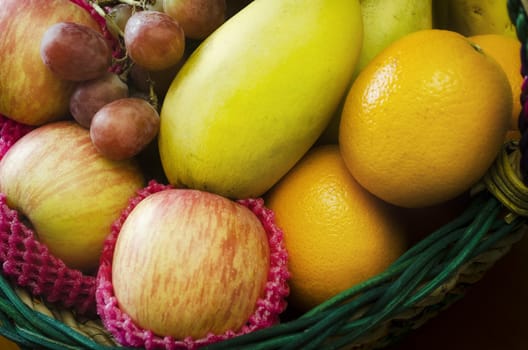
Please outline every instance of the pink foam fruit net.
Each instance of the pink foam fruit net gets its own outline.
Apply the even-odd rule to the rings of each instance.
[[[41,297],[47,302],[59,304],[80,314],[95,315],[96,310],[95,299],[95,276],[85,275],[80,271],[67,267],[63,261],[53,256],[45,245],[38,241],[33,230],[25,224],[20,214],[8,206],[5,194],[0,193],[0,259],[3,275],[7,277],[18,286],[26,288],[32,295]],[[18,123],[0,114],[0,160],[15,142],[34,128]]]
[[[19,213],[8,206],[5,194],[0,193],[0,259],[3,274],[15,284],[28,290],[32,295],[42,297],[46,302],[59,304],[80,314],[95,315],[96,311],[95,296],[95,276],[87,275],[78,270],[72,269],[66,266],[63,261],[53,256],[45,245],[37,240],[34,231],[25,224]],[[18,123],[0,114],[0,160],[16,141],[34,128],[34,127]],[[121,57],[122,53],[117,41],[113,38],[107,29],[105,19],[97,13],[86,0],[69,0],[73,3],[88,11],[101,27],[103,33],[113,47],[114,57]],[[111,70],[119,73],[120,66],[114,65]]]
[[[25,224],[19,213],[8,206],[6,196],[0,193],[0,259],[3,274],[20,287],[25,287],[34,296],[38,296],[51,303],[56,303],[73,310],[80,314],[95,315],[96,311],[95,298],[95,276],[85,275],[80,271],[69,268],[59,259],[53,256],[48,250],[46,246],[37,240],[33,231]],[[18,139],[33,129],[33,127],[18,123],[0,114],[0,160]],[[115,57],[120,57],[122,53],[116,40],[112,38],[106,27],[105,19],[98,14],[85,0],[69,0],[73,3],[88,11],[101,27],[104,34],[114,48],[113,52]],[[121,67],[113,66],[111,70],[117,72]]]
[[[273,212],[265,207],[262,199],[246,199],[237,201],[251,210],[261,222],[267,234],[270,248],[270,268],[268,274],[268,280],[263,297],[258,300],[255,311],[242,328],[236,331],[230,330],[223,334],[210,334],[200,339],[194,339],[190,337],[183,339],[175,339],[169,336],[160,336],[137,326],[129,316],[120,310],[112,286],[112,258],[119,232],[127,216],[139,202],[151,194],[171,188],[171,185],[164,185],[152,180],[135,198],[131,199],[128,208],[124,210],[120,218],[115,221],[110,234],[106,239],[97,276],[96,300],[98,313],[105,326],[119,343],[125,346],[140,347],[150,350],[155,349],[193,349],[247,333],[270,326],[279,322],[279,316],[286,308],[286,298],[290,292],[287,282],[289,275],[287,264],[287,253],[283,243],[283,232],[275,225]]]

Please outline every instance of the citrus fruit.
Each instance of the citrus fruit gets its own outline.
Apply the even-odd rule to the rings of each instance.
[[[405,251],[407,246],[405,236],[397,219],[392,216],[392,207],[375,197],[365,190],[352,178],[343,161],[337,145],[324,145],[313,148],[268,193],[266,197],[268,207],[274,211],[277,224],[284,232],[284,242],[289,255],[290,285],[291,291],[289,303],[299,310],[306,310],[350,287],[382,271]]]
[[[386,201],[402,207],[423,207],[438,204],[458,196],[479,181],[492,163],[499,151],[509,127],[512,111],[512,92],[506,75],[498,63],[465,37],[452,31],[434,29],[418,31],[407,35],[393,43],[368,64],[356,79],[347,95],[341,118],[339,139],[342,155],[347,166],[356,180],[368,190]]]
[[[521,62],[520,55],[521,45],[520,41],[515,38],[509,36],[497,34],[484,34],[467,37],[470,41],[476,44],[483,49],[486,54],[494,58],[504,70],[509,80],[512,91],[513,102],[512,115],[510,123],[510,130],[518,130],[518,119],[521,108],[520,96],[523,79],[521,73]]]

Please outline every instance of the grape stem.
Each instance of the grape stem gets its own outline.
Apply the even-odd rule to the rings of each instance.
[[[151,1],[153,0],[88,0],[92,6],[96,6],[100,8],[101,9],[107,6],[113,6],[120,3],[125,4],[127,4],[135,7],[139,7],[143,9],[147,8],[147,4],[155,4],[157,0]],[[104,9],[103,12],[104,14]]]
[[[87,0],[90,6],[102,17],[106,19],[107,25],[111,26],[118,34],[119,38],[118,39],[121,46],[122,43],[123,32],[115,23],[113,18],[105,10],[105,8],[111,7],[121,3],[130,5],[134,7],[138,7],[142,9],[146,9],[148,4],[154,5],[157,2],[162,0]],[[158,111],[159,109],[159,101],[154,89],[154,82],[151,78],[149,73],[147,81],[149,85],[149,103]],[[117,60],[123,63],[126,67],[120,75],[121,79],[126,82],[128,79],[128,75],[132,66],[130,63],[127,53],[125,56]]]
[[[143,8],[145,7],[145,3],[144,1],[128,0],[119,0],[120,3],[122,3],[138,7],[142,7]]]
[[[106,13],[102,7],[95,1],[89,1],[89,3],[91,6],[100,16],[105,17],[106,17]]]
[[[120,3],[130,5],[134,7],[138,7],[142,9],[146,9],[148,4],[154,5],[158,0],[86,0],[89,4],[100,16],[105,18],[105,19],[109,20],[109,17],[104,8],[107,7],[111,7],[116,5]],[[118,30],[121,36],[123,31]],[[115,28],[119,29],[116,25]]]
[[[149,85],[149,102],[159,113],[159,101],[157,95],[154,90],[154,82],[151,78],[149,73],[147,81]]]

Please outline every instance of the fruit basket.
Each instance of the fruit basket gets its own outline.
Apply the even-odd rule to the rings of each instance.
[[[477,281],[525,235],[528,212],[528,189],[523,181],[524,175],[528,176],[527,125],[528,111],[524,109],[528,85],[524,84],[520,97],[523,108],[519,116],[519,126],[522,136],[519,142],[508,142],[482,180],[473,190],[471,202],[462,214],[425,237],[415,244],[383,272],[335,296],[305,313],[290,315],[286,312],[277,324],[206,344],[203,348],[212,349],[333,349],[341,348],[364,349],[384,348],[416,329],[460,298]],[[5,198],[1,198],[0,244],[2,249],[2,272],[0,276],[0,334],[14,341],[23,349],[128,349],[118,342],[102,321],[100,315],[122,324],[128,323],[109,308],[114,301],[105,286],[95,291],[97,283],[93,276],[84,276],[63,268],[42,246],[35,246],[28,238],[28,234],[15,212],[6,207]],[[520,58],[523,67],[522,76],[527,77],[528,59],[526,53],[528,42],[527,12],[522,1],[508,0],[507,5],[510,17],[516,28],[522,47]],[[24,134],[31,129],[3,118],[0,122],[0,152],[2,156]],[[165,188],[154,180],[138,197],[131,199],[130,205],[134,206],[148,195]],[[166,348],[195,348],[202,344],[192,342],[175,344],[168,341]],[[266,212],[250,200],[244,204],[250,206],[266,220]],[[287,291],[279,290],[286,276],[277,272],[278,298]],[[93,294],[97,295],[98,301],[106,304],[93,313],[95,300],[86,299]],[[23,265],[38,258],[43,270],[32,270],[31,264]],[[134,328],[134,336],[150,338]],[[123,221],[116,220],[112,229],[118,230]],[[59,292],[61,288],[69,290],[64,295]],[[162,340],[156,346],[165,348]],[[114,244],[111,237],[106,244]]]

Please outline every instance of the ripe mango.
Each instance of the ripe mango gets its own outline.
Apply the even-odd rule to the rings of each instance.
[[[358,0],[255,0],[227,21],[203,42],[190,56],[170,86],[162,106],[159,140],[159,149],[163,168],[171,184],[214,192],[232,198],[258,197],[267,191],[305,154],[325,128],[347,90],[357,63],[362,44],[363,32],[360,4]]]

